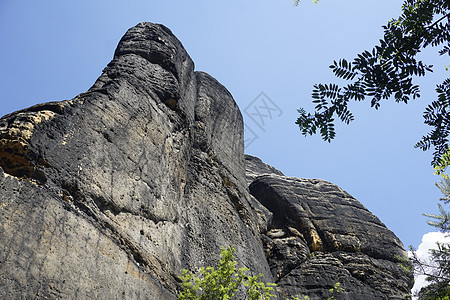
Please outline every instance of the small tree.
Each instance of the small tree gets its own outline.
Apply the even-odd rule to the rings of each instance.
[[[214,267],[200,268],[200,277],[196,277],[186,269],[182,269],[182,275],[180,278],[182,281],[182,290],[179,295],[178,300],[227,300],[232,298],[243,284],[246,290],[247,299],[252,300],[267,300],[275,296],[273,293],[275,284],[269,282],[266,286],[261,280],[262,274],[255,276],[249,276],[245,273],[250,270],[246,268],[240,268],[236,270],[235,251],[234,247],[227,247],[221,249],[220,260],[216,270]]]
[[[235,249],[229,246],[221,248],[220,259],[216,270],[214,267],[201,268],[199,277],[194,276],[194,274],[186,269],[182,269],[182,275],[180,276],[182,289],[178,296],[178,300],[231,300],[241,287],[246,291],[246,299],[251,300],[269,300],[277,297],[272,293],[276,284],[272,283],[265,284],[261,280],[262,274],[255,276],[251,276],[245,275],[249,268],[240,268],[236,270]],[[330,290],[331,296],[326,300],[333,300],[338,293],[345,291],[340,287],[340,283],[336,283]],[[298,296],[286,300],[301,300]],[[304,296],[302,300],[308,300],[309,296]]]
[[[430,284],[430,285],[422,289],[419,294],[419,299],[430,300],[445,299],[450,300],[450,243],[437,243],[437,248],[430,250],[430,257],[427,261],[419,259],[412,248],[412,261],[414,265],[414,270],[417,275],[426,275],[426,279]],[[449,235],[450,229],[450,214],[445,210],[443,206],[439,204],[440,214],[423,214],[435,220],[431,221],[427,223],[437,228],[442,232]],[[440,189],[444,196],[444,197],[439,200],[447,204],[450,202],[450,180],[448,176],[444,176],[443,180],[435,185]]]
[[[355,119],[349,108],[349,102],[369,100],[371,106],[378,110],[382,101],[392,98],[397,102],[407,103],[420,96],[419,87],[413,83],[413,78],[423,76],[432,71],[432,66],[419,61],[419,53],[426,48],[441,46],[437,54],[450,56],[450,2],[446,0],[405,0],[402,9],[402,13],[397,19],[393,19],[384,26],[384,36],[371,51],[367,50],[359,54],[351,62],[343,59],[333,62],[330,67],[336,77],[348,81],[347,85],[341,86],[337,84],[314,84],[312,95],[315,111],[311,114],[301,107],[298,111],[300,115],[296,122],[304,136],[319,133],[325,141],[330,141],[335,138],[335,116],[347,125]],[[435,149],[432,164],[440,173],[450,164],[449,138],[450,134],[450,78],[446,78],[441,84],[436,84],[437,99],[431,102],[424,112],[424,122],[434,128],[415,145],[422,150]],[[299,1],[293,1],[296,6]]]

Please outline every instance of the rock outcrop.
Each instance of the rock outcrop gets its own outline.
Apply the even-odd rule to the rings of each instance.
[[[193,270],[217,263],[221,246],[235,245],[238,264],[250,268],[254,274],[263,273],[265,280],[278,282],[280,295],[322,297],[336,281],[346,290],[337,297],[341,299],[394,299],[407,291],[412,281],[396,265],[396,255],[406,256],[401,243],[383,224],[357,201],[339,188],[324,181],[289,178],[256,158],[243,156],[243,118],[230,93],[209,74],[194,71],[194,64],[177,38],[165,26],[149,23],[142,23],[130,29],[120,41],[113,58],[91,89],[71,100],[41,104],[1,117],[0,125],[0,299],[176,299],[181,267]]]
[[[344,291],[340,292],[340,299],[402,299],[411,289],[411,277],[407,275],[399,265],[402,257],[407,257],[402,243],[378,218],[371,213],[358,201],[339,187],[326,181],[317,179],[304,179],[282,176],[280,171],[267,166],[256,158],[247,156],[247,174],[252,174],[252,181],[249,187],[252,195],[269,210],[273,218],[269,231],[262,234],[267,259],[281,296],[287,297],[291,295],[307,295],[312,299],[327,299],[330,295],[329,291],[337,282]],[[260,176],[257,177],[259,164]]]

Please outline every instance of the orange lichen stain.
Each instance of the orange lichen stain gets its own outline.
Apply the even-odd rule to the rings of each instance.
[[[309,233],[311,239],[310,248],[311,248],[310,250],[314,252],[315,251],[322,251],[323,249],[323,243],[315,229],[311,229]]]

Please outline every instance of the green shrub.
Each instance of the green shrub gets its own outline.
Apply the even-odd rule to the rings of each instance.
[[[179,277],[182,281],[182,290],[179,295],[178,300],[227,300],[232,298],[242,285],[245,287],[248,300],[266,300],[276,296],[273,293],[275,284],[269,282],[266,286],[261,280],[262,274],[255,276],[249,276],[245,273],[250,269],[244,268],[240,268],[236,271],[235,250],[232,246],[221,249],[220,260],[216,270],[214,267],[200,268],[200,277],[196,277],[190,272],[182,268],[182,276]]]
[[[247,300],[269,300],[277,297],[272,293],[276,284],[272,283],[265,283],[261,281],[262,274],[255,276],[245,275],[250,270],[247,268],[240,268],[236,270],[235,251],[233,247],[228,246],[221,248],[220,259],[216,270],[214,267],[201,268],[199,277],[194,276],[194,274],[186,269],[182,269],[182,274],[179,278],[182,280],[181,287],[182,289],[178,296],[178,300],[227,300],[232,299],[241,287],[246,293]],[[330,291],[332,296],[326,300],[336,299],[335,295],[344,290],[340,287],[340,283],[336,283]],[[302,300],[308,300],[309,296],[305,296]],[[290,300],[301,300],[298,298],[293,298]]]

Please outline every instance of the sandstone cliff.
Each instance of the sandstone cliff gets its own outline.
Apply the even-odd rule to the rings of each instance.
[[[336,186],[324,181],[290,178],[256,158],[243,155],[243,120],[240,112],[229,91],[208,74],[194,71],[194,64],[177,38],[163,25],[142,23],[130,29],[120,41],[113,58],[91,89],[71,100],[41,104],[7,115],[0,120],[0,299],[176,299],[180,268],[194,269],[217,263],[220,246],[235,245],[239,264],[264,275],[265,280],[278,282],[281,297],[309,295],[313,299],[321,299],[336,281],[346,290],[339,295],[340,299],[400,299],[411,287],[411,278],[405,275],[397,265],[397,256],[406,256],[399,239],[356,200]]]
[[[398,265],[398,257],[405,257],[406,253],[400,240],[357,200],[336,185],[317,179],[302,179],[283,176],[281,172],[265,164],[255,157],[246,156],[247,177],[250,182],[250,192],[271,214],[270,231],[262,233],[266,257],[281,296],[298,295],[309,295],[311,299],[326,299],[330,295],[325,287],[332,288],[338,281],[345,290],[338,299],[402,299],[411,287],[411,278],[404,273]]]

